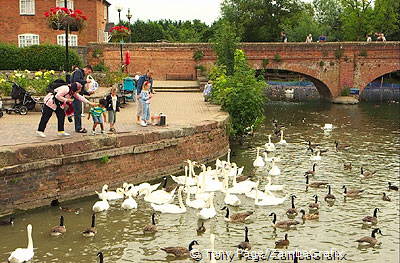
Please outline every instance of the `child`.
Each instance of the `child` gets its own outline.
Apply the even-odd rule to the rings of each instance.
[[[115,132],[115,128],[114,127],[116,120],[116,112],[119,112],[120,110],[120,104],[118,96],[116,93],[117,90],[114,86],[111,90],[110,94],[106,97],[106,106],[108,113],[108,119],[110,126],[110,132]]]
[[[139,96],[140,100],[140,102],[142,105],[143,110],[141,119],[142,119],[140,124],[142,127],[146,127],[149,123],[150,117],[150,102],[151,96],[150,91],[151,83],[150,81],[146,81],[143,86],[142,90]]]
[[[100,99],[99,104],[96,106],[90,109],[88,117],[89,120],[91,115],[92,116],[94,124],[93,126],[92,135],[94,135],[96,134],[95,130],[98,124],[100,124],[101,129],[101,133],[104,134],[105,133],[104,129],[103,120],[104,117],[104,121],[106,121],[106,114],[105,116],[106,108],[106,100],[104,99]]]
[[[211,96],[212,90],[212,82],[210,79],[207,84],[205,86],[203,92],[204,100],[205,102],[209,101]]]

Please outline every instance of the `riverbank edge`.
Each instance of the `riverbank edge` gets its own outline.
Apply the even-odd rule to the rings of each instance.
[[[70,139],[45,143],[6,146],[0,147],[0,181],[2,185],[0,189],[0,217],[12,214],[19,210],[28,210],[49,205],[52,200],[57,199],[63,202],[93,195],[96,190],[100,192],[102,185],[107,184],[112,188],[119,186],[124,182],[139,183],[152,180],[182,171],[185,160],[189,159],[201,162],[210,162],[226,154],[229,148],[229,136],[228,132],[229,114],[221,112],[215,119],[201,122],[197,124],[158,128],[143,132],[134,132],[103,136],[89,136],[79,139]]]

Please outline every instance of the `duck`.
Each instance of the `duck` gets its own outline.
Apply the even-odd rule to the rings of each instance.
[[[321,151],[319,150],[317,150],[316,149],[315,154],[313,154],[310,158],[311,161],[320,161],[321,159]],[[312,153],[314,153],[313,150]]]
[[[384,192],[383,193],[382,200],[385,201],[391,201],[390,197]]]
[[[373,214],[373,216],[367,216],[362,219],[363,223],[367,225],[376,225],[378,222],[377,216],[377,212],[380,211],[379,208],[375,208]]]
[[[310,211],[314,211],[318,210],[320,206],[318,202],[318,196],[316,195],[312,196],[314,197],[314,202],[308,204],[310,205],[308,206],[310,210]]]
[[[162,248],[160,249],[164,251],[168,254],[171,254],[176,257],[181,258],[185,257],[186,258],[190,256],[192,250],[194,245],[199,245],[199,244],[196,240],[192,240],[194,241],[191,241],[188,247],[189,248],[181,247],[168,247]]]
[[[14,225],[14,222],[15,218],[16,217],[12,216],[11,217],[10,216],[8,220],[6,220],[0,221],[0,225],[4,226],[9,225]]]
[[[325,124],[323,128],[324,131],[331,131],[333,129],[333,125],[331,124]]]
[[[196,229],[197,233],[197,234],[201,234],[206,232],[206,229],[204,225],[204,221],[201,221],[201,225]]]
[[[267,177],[268,182],[269,183],[264,186],[265,192],[270,191],[283,191],[284,187],[283,185],[272,185],[272,180],[270,176]]]
[[[282,173],[281,172],[279,168],[275,163],[276,161],[274,157],[272,160],[272,166],[268,173],[268,175],[273,176],[278,176]]]
[[[307,220],[317,220],[319,219],[319,215],[318,211],[317,213],[306,214],[305,210],[303,209],[301,209],[300,212],[302,214],[302,218],[304,221]]]
[[[314,176],[316,173],[316,169],[315,168],[317,164],[315,162],[312,167],[312,170],[307,171],[306,170],[305,175],[310,175]]]
[[[348,190],[346,186],[344,184],[342,187],[344,190],[343,195],[346,197],[359,197],[362,193],[363,192],[365,191],[361,189],[352,189]]]
[[[316,182],[309,183],[309,176],[307,175],[305,175],[306,179],[306,185],[307,187],[316,188],[320,188],[322,186],[328,185],[328,183],[326,182],[320,182],[316,181]]]
[[[162,213],[173,214],[179,214],[186,213],[187,210],[183,202],[182,195],[183,187],[181,186],[178,190],[178,198],[179,206],[178,206],[174,204],[160,204],[162,205],[151,203],[151,207],[156,211],[158,211]]]
[[[344,150],[348,150],[350,147],[350,145],[343,144],[339,144],[339,142],[337,141],[335,141],[335,147],[336,151]]]
[[[210,197],[209,198],[208,203],[209,207],[206,207],[200,210],[199,214],[198,214],[201,219],[205,220],[210,219],[216,216],[217,214],[216,210],[215,209],[213,201],[214,197],[214,193],[211,193]]]
[[[363,237],[355,241],[359,243],[359,245],[368,245],[373,247],[374,246],[378,244],[378,245],[382,242],[379,242],[376,238],[376,234],[378,233],[382,235],[382,233],[380,229],[378,228],[374,228],[370,236]]]
[[[277,143],[280,145],[287,145],[287,141],[285,139],[284,141],[283,134],[284,134],[283,130],[280,130],[280,141]]]
[[[58,226],[55,226],[50,229],[50,235],[53,236],[59,236],[64,234],[65,232],[66,234],[66,228],[64,224],[64,216],[60,216],[60,222]]]
[[[136,201],[132,198],[132,193],[128,193],[126,198],[121,205],[121,208],[128,210],[133,209],[137,209],[138,205]]]
[[[370,178],[371,177],[375,175],[377,171],[370,172],[368,171],[364,171],[363,167],[361,167],[360,177],[364,179]]]
[[[397,186],[391,184],[393,183],[389,182],[388,181],[388,186],[389,190],[398,191],[399,190]]]
[[[230,211],[228,207],[226,206],[225,206],[220,210],[226,210],[226,214],[224,220],[229,222],[236,223],[241,223],[247,220],[254,212],[252,211],[240,213],[232,214],[230,214]]]
[[[276,149],[275,145],[271,142],[271,135],[268,135],[268,138],[269,142],[264,145],[267,152],[272,152],[276,150]]]
[[[260,155],[260,147],[257,147],[257,154],[256,158],[253,162],[253,166],[257,168],[260,168],[265,166],[265,162],[261,156]]]
[[[350,161],[349,163],[345,164],[347,163],[344,163],[344,170],[350,170],[351,172],[352,168],[352,164]]]
[[[240,244],[236,247],[239,249],[244,250],[249,250],[251,249],[251,245],[249,241],[248,234],[248,227],[246,226],[244,230],[245,230],[245,237],[243,242],[239,243]]]
[[[101,212],[108,210],[110,206],[109,205],[109,204],[105,196],[102,197],[104,198],[100,201],[98,201],[93,205],[92,210],[92,211],[96,213]]]
[[[291,208],[290,208],[286,211],[286,215],[290,218],[294,218],[298,213],[296,208],[295,207],[294,200],[296,197],[295,195],[291,195]]]
[[[144,188],[146,189],[142,189],[139,193],[142,194],[144,193],[145,195],[144,200],[151,203],[156,204],[163,204],[170,203],[173,201],[174,197],[175,190],[174,189],[171,193],[164,191],[166,190],[158,190],[151,192],[149,188]]]
[[[99,259],[99,263],[104,263],[104,256],[102,252],[98,252],[97,255],[97,256]]]
[[[281,248],[285,248],[287,249],[289,245],[288,235],[286,232],[284,239],[282,240],[275,241],[275,249]]]
[[[153,233],[157,232],[157,228],[155,218],[156,214],[154,212],[151,217],[151,224],[146,225],[143,229],[143,232],[146,233]]]
[[[272,226],[275,228],[285,228],[283,229],[295,228],[297,224],[301,224],[299,222],[295,220],[291,220],[279,221],[277,223],[277,217],[275,213],[273,212],[268,216],[273,216],[272,222]]]
[[[88,228],[82,232],[82,235],[85,237],[94,237],[96,235],[97,231],[95,225],[96,217],[94,212],[92,215],[91,227]]]
[[[18,248],[12,252],[8,259],[8,263],[21,263],[30,261],[34,256],[33,244],[32,235],[32,225],[28,223],[27,228],[28,244],[27,248]]]
[[[328,187],[328,192],[326,196],[325,195],[324,199],[326,202],[331,202],[335,201],[336,198],[335,197],[331,192],[331,187],[330,185],[326,186]]]

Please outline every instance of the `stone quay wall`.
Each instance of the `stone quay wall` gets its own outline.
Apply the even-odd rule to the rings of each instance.
[[[100,191],[103,184],[108,184],[112,188],[127,182],[135,184],[155,179],[181,171],[185,160],[189,159],[201,162],[209,162],[226,154],[229,147],[227,128],[229,116],[223,113],[217,120],[205,121],[191,126],[167,127],[142,133],[125,133],[107,136],[98,136],[79,139],[70,139],[41,144],[0,147],[0,217],[12,213],[19,209],[25,210],[49,205],[52,200],[57,199],[65,201],[93,195],[95,190]]]

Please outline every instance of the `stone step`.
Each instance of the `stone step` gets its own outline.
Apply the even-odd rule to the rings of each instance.
[[[157,92],[200,92],[202,91],[198,88],[193,89],[191,88],[155,88],[153,89]]]

